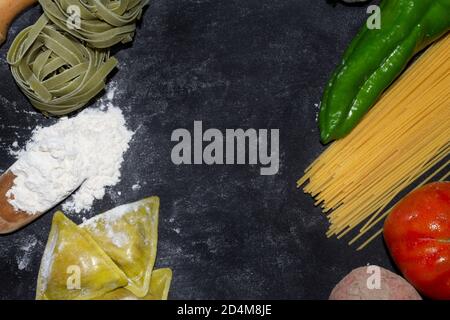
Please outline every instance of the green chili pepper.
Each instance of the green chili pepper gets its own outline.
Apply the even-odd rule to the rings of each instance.
[[[415,54],[450,30],[450,0],[383,0],[380,6],[381,12],[381,29],[369,29],[365,23],[344,54],[342,61],[333,74],[323,94],[319,116],[319,124],[322,142],[327,143],[333,140],[341,138],[351,131],[381,95],[403,70]]]

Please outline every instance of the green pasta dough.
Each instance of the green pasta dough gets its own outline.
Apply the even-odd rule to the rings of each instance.
[[[149,0],[38,0],[48,18],[61,29],[69,33],[75,37],[85,42],[90,46],[96,48],[108,48],[120,42],[124,43],[132,41],[136,27],[136,22],[141,16],[144,6],[148,4]],[[75,20],[78,16],[79,20]]]
[[[117,60],[109,55],[108,48],[120,42],[124,43],[132,41],[136,27],[136,21],[141,17],[144,6],[148,4],[148,0],[38,0],[45,12],[35,24],[25,29],[16,37],[8,53],[7,61],[11,66],[12,73],[19,87],[30,100],[34,107],[46,114],[61,116],[68,114],[84,106],[105,87],[105,80],[108,75],[117,65]]]
[[[34,107],[40,110],[44,113],[59,116],[68,114],[84,106],[100,92],[104,89],[106,76],[117,66],[117,60],[109,55],[109,51],[87,47],[77,39],[60,30],[43,14],[34,25],[23,30],[15,39],[7,55],[7,60],[11,67],[12,73],[19,87],[30,100]]]

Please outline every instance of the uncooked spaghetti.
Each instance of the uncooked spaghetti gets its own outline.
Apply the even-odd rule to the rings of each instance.
[[[336,236],[340,238],[358,227],[360,232],[350,241],[350,245],[365,236],[369,237],[358,249],[362,248],[383,231],[379,230],[372,235],[366,235],[390,213],[388,207],[394,198],[404,189],[431,170],[433,172],[426,177],[422,184],[441,175],[441,180],[448,179],[449,173],[450,161],[446,161],[450,153],[450,34],[430,48],[399,78],[389,91],[385,94],[357,127],[346,138],[335,142],[305,170],[305,174],[297,183],[299,187],[304,185],[304,191],[312,195],[327,215],[331,225],[327,233],[327,237]]]

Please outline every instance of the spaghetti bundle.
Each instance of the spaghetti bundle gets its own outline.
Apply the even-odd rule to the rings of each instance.
[[[304,185],[304,191],[312,195],[327,215],[331,225],[326,235],[340,238],[358,227],[359,232],[350,244],[364,236],[386,217],[389,212],[388,206],[401,191],[435,167],[441,166],[424,179],[423,184],[442,172],[444,181],[449,176],[450,130],[450,34],[425,52],[385,94],[356,128],[346,137],[335,142],[305,170],[305,174],[297,183],[299,187]],[[363,247],[382,232],[382,228],[367,239],[359,248]]]

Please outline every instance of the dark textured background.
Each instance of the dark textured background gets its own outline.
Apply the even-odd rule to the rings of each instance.
[[[193,299],[265,298],[280,299],[326,299],[333,286],[353,268],[370,263],[392,268],[381,238],[364,251],[358,253],[344,241],[326,238],[327,221],[308,196],[296,189],[295,183],[307,165],[322,151],[315,119],[322,90],[333,68],[338,62],[343,51],[366,17],[365,6],[334,5],[324,0],[184,0],[153,0],[145,13],[133,45],[115,50],[121,65],[112,80],[119,88],[113,102],[124,111],[130,128],[137,130],[122,167],[123,181],[109,190],[103,201],[98,201],[88,216],[151,195],[159,195],[161,199],[159,246],[157,265],[173,268],[174,276],[170,297]],[[173,144],[170,139],[173,129],[185,127],[192,130],[193,120],[202,120],[205,128],[280,128],[280,173],[275,176],[259,176],[259,166],[174,166],[169,158]],[[16,234],[0,237],[0,299],[33,299],[40,260],[49,231],[52,213],[48,214]],[[6,151],[15,140],[23,147],[36,125],[49,125],[54,121],[36,113],[14,83],[5,60],[5,55],[14,36],[24,27],[33,23],[41,12],[35,7],[13,25],[9,40],[0,50],[0,168],[7,169],[15,159]],[[142,186],[141,190],[132,190],[131,186],[139,181]],[[80,223],[82,215],[71,214],[71,218]]]

